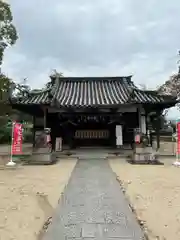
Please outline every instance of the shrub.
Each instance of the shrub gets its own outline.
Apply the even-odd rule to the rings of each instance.
[[[11,141],[11,129],[12,131],[11,127],[8,127],[5,125],[1,127],[0,130],[0,143],[2,144],[6,143],[10,143]]]

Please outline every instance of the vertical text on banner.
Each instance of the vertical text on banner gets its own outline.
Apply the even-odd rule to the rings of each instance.
[[[178,121],[177,124],[177,153],[179,156],[180,152],[180,121]]]
[[[22,130],[22,124],[18,123],[15,122],[13,125],[13,136],[11,137],[13,137],[12,141],[13,139],[12,144],[12,154],[15,155],[22,154],[22,133],[23,135]]]

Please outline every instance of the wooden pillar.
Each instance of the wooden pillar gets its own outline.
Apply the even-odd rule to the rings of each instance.
[[[44,128],[48,127],[47,126],[47,108],[42,109],[44,110]]]
[[[35,148],[35,116],[33,114],[33,148]]]
[[[73,135],[72,126],[68,125],[67,130],[68,128],[68,144],[71,150],[73,147]]]
[[[160,147],[160,134],[158,129],[157,134],[157,151]]]
[[[116,125],[115,124],[111,124],[109,128],[109,135],[110,133],[109,140],[110,146],[115,147],[116,145],[116,140],[115,131],[115,127]]]
[[[52,151],[55,151],[56,147],[56,142],[57,130],[58,132],[57,127],[56,118],[55,114],[48,114],[48,110],[46,113],[48,116],[47,118],[46,116],[46,123],[47,127],[50,127],[51,133],[51,137]]]
[[[51,139],[52,145],[52,150],[55,151],[56,145],[56,138],[55,133],[53,128],[51,135],[51,137],[52,141]]]
[[[160,120],[160,116],[159,113],[157,117],[156,130],[157,144],[157,151],[160,147],[160,122],[161,124]]]

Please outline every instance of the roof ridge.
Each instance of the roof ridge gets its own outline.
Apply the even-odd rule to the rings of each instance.
[[[47,88],[49,89],[43,89],[38,91],[34,91],[33,93],[33,89],[31,92],[28,93],[31,95],[36,95],[48,92],[49,90],[50,92],[52,88]]]
[[[59,78],[63,79],[64,78],[80,79],[82,78],[83,80],[83,78],[87,79],[90,78],[88,79],[93,78],[97,78],[95,79],[102,78],[130,78],[133,76],[131,75],[125,75],[127,76],[124,75],[122,76],[60,76]],[[54,77],[56,77],[55,75]]]
[[[123,76],[107,77],[109,76],[103,77],[60,77],[58,78],[58,82],[67,81],[96,81],[94,80],[99,81],[117,81],[119,80],[123,81],[123,80],[127,81],[131,81],[131,77],[133,76],[129,75],[131,76]]]

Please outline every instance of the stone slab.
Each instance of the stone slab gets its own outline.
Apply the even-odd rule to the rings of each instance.
[[[85,159],[83,160],[79,160],[73,172],[62,199],[53,216],[52,223],[43,239],[44,240],[62,240],[73,239],[80,240],[84,239],[113,240],[123,239],[130,240],[139,240],[143,239],[143,233],[134,215],[131,210],[127,201],[114,174],[108,164],[108,160],[96,159]]]

